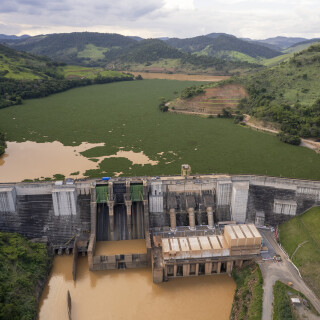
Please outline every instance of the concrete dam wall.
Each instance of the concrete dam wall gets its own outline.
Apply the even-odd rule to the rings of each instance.
[[[247,175],[193,175],[185,177],[180,176],[113,178],[108,181],[95,180],[77,181],[71,184],[64,184],[51,182],[31,183],[0,184],[0,231],[17,232],[29,238],[47,237],[54,246],[65,248],[73,245],[73,240],[77,235],[89,241],[90,235],[94,235],[97,241],[138,239],[145,239],[152,230],[159,232],[168,232],[184,226],[190,231],[194,231],[213,228],[215,223],[222,221],[235,221],[239,223],[252,223],[256,225],[276,225],[302,213],[313,206],[320,205],[320,182],[303,180]]]

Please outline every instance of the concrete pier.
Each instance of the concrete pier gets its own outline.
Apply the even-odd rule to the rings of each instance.
[[[189,224],[190,230],[195,230],[195,215],[194,208],[188,208],[189,221]]]
[[[175,231],[176,229],[176,213],[174,208],[173,208],[169,210],[170,212],[170,227],[172,231]]]
[[[126,209],[127,219],[128,238],[129,240],[132,239],[132,218],[131,220],[132,214],[132,201],[130,200],[125,200]]]
[[[208,222],[208,226],[211,230],[214,226],[213,210],[212,207],[209,207],[205,210],[207,211]]]

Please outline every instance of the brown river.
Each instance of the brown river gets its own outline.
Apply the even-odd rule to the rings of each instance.
[[[151,269],[135,269],[102,271],[90,272],[88,268],[87,257],[79,257],[76,283],[72,278],[72,256],[56,256],[49,281],[43,292],[39,308],[39,320],[68,320],[67,305],[67,293],[69,289],[72,300],[72,320],[134,320],[138,319],[145,320],[182,320],[200,319],[205,320],[225,320],[229,319],[235,288],[235,282],[227,275],[217,275],[174,279],[162,284],[153,284]]]

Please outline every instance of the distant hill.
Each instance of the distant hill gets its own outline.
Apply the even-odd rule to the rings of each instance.
[[[308,47],[314,43],[320,42],[320,38],[314,38],[312,39],[300,42],[297,43],[289,47],[285,50],[283,51],[287,53],[298,52],[308,48]]]
[[[16,40],[25,39],[31,36],[27,35],[18,36],[14,35],[10,35],[0,34],[0,43],[2,39],[3,40]]]
[[[225,74],[232,70],[241,71],[251,69],[257,66],[244,61],[226,62],[220,57],[204,57],[190,56],[191,52],[186,52],[170,45],[169,41],[164,41],[157,39],[149,39],[145,40],[135,37],[128,37],[117,34],[104,34],[98,33],[85,32],[79,33],[41,35],[9,43],[12,48],[29,52],[35,54],[45,55],[57,61],[62,61],[69,64],[75,64],[85,66],[98,66],[131,71],[142,71],[155,70],[165,72],[211,72],[215,73],[218,70],[220,74]],[[210,43],[217,40],[209,37],[203,37]],[[265,51],[265,48],[261,46],[261,51]]]
[[[257,42],[268,44],[275,46],[282,49],[285,49],[289,47],[293,46],[298,43],[301,42],[308,40],[309,39],[297,37],[288,37],[278,36],[276,37],[270,38],[262,40],[254,40]]]
[[[239,52],[253,58],[272,58],[281,55],[282,53],[273,49],[268,48],[265,46],[257,43],[245,41],[237,38],[235,36],[224,34],[208,34],[210,35],[184,39],[172,38],[166,41],[168,44],[185,52],[195,53],[205,55],[214,56],[219,55],[221,51]]]
[[[281,130],[291,135],[297,135],[301,137],[307,137],[320,138],[320,95],[319,91],[320,75],[318,71],[320,68],[320,44],[314,44],[307,49],[299,53],[295,53],[293,57],[286,61],[275,67],[262,70],[256,73],[239,79],[240,83],[245,85],[250,98],[239,105],[242,111],[261,119],[277,122],[281,124]]]

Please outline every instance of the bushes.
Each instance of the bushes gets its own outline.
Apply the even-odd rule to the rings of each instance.
[[[301,139],[296,135],[291,135],[283,132],[279,132],[277,136],[279,137],[280,141],[290,144],[295,145],[300,145],[301,141]]]
[[[167,104],[167,100],[163,97],[160,98],[160,102],[158,106],[158,107],[161,112],[167,112],[169,110],[169,106]]]
[[[258,265],[254,263],[246,266],[241,269],[234,269],[232,273],[234,279],[237,285],[236,291],[232,308],[230,319],[233,320],[260,320],[262,317],[262,313],[263,281],[260,269]]]
[[[181,98],[183,99],[187,99],[204,93],[205,91],[203,86],[194,86],[187,88],[182,91],[181,94]]]

